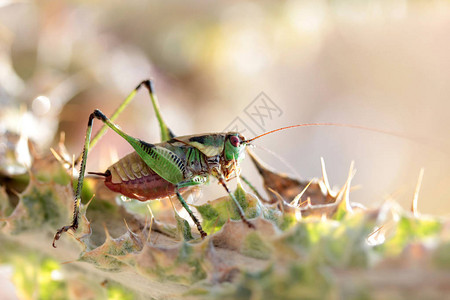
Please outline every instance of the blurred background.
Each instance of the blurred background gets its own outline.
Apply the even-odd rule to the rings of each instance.
[[[345,182],[351,161],[355,161],[357,172],[353,182],[355,188],[350,198],[372,208],[393,197],[405,208],[410,207],[420,169],[425,169],[418,207],[420,212],[450,215],[450,163],[448,138],[450,133],[450,3],[446,1],[227,1],[220,3],[205,2],[121,1],[0,1],[0,130],[22,131],[44,151],[58,142],[60,132],[64,132],[69,153],[81,153],[88,115],[97,107],[109,116],[142,79],[153,78],[164,118],[177,135],[222,131],[231,128],[242,130],[247,137],[287,125],[314,122],[340,122],[399,132],[412,138],[404,139],[367,131],[335,127],[299,128],[276,133],[257,140],[254,144],[268,149],[287,162],[288,167],[276,157],[259,148],[254,149],[268,164],[283,172],[294,173],[305,179],[321,176],[320,156],[324,158],[331,185],[341,186]],[[143,91],[117,121],[127,133],[153,143],[159,141],[159,130],[148,95]],[[87,170],[103,171],[117,158],[131,151],[130,147],[116,135],[108,133],[91,154]],[[261,183],[250,160],[243,163],[243,174],[248,175],[261,191]],[[223,190],[214,184],[207,188],[223,196]]]

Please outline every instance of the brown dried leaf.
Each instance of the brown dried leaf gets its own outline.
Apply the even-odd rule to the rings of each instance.
[[[260,160],[252,151],[248,150],[249,155],[263,179],[264,186],[269,196],[268,203],[276,203],[278,200],[276,195],[271,190],[275,191],[283,198],[285,202],[289,203],[293,201],[297,195],[304,192],[302,196],[300,197],[299,202],[301,206],[306,206],[307,200],[309,197],[311,205],[319,205],[333,203],[336,201],[336,195],[331,194],[326,184],[326,179],[314,179],[311,181],[303,181],[285,174],[276,172]],[[308,185],[310,186],[305,190]]]

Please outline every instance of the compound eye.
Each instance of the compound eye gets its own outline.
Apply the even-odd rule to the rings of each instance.
[[[240,143],[239,138],[236,136],[231,136],[230,139],[231,144],[235,147],[238,147]]]

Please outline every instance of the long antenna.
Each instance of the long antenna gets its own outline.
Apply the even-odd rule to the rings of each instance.
[[[305,124],[300,124],[288,126],[276,129],[262,134],[252,138],[243,142],[248,143],[266,135],[280,131],[293,128],[302,127],[325,126],[331,126],[344,127],[358,129],[366,130],[385,134],[411,140],[419,141],[419,139],[417,138],[410,137],[400,133],[391,131],[368,127],[356,125],[340,123],[303,123]]]

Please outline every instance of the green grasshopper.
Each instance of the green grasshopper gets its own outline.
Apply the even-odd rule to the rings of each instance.
[[[111,166],[103,173],[90,173],[105,177],[105,184],[108,188],[125,196],[142,201],[153,200],[176,194],[177,198],[189,214],[203,238],[207,236],[197,218],[191,210],[182,196],[182,192],[192,187],[208,183],[210,176],[214,176],[224,188],[234,203],[242,221],[253,229],[254,225],[245,218],[244,213],[237,200],[226,185],[226,181],[231,179],[233,174],[239,175],[240,171],[239,165],[244,157],[247,140],[237,132],[192,135],[176,137],[162,119],[151,80],[145,80],[138,85],[119,107],[109,120],[98,108],[89,117],[84,146],[81,157],[81,164],[74,201],[74,208],[72,224],[59,229],[54,236],[53,247],[62,234],[70,229],[75,231],[78,227],[79,206],[89,148],[92,148],[105,132],[107,128],[112,129],[129,143],[136,150],[122,158]],[[162,143],[151,144],[126,134],[113,122],[142,86],[147,88],[160,126]],[[100,120],[105,124],[91,141],[91,134],[94,119]]]
[[[176,137],[163,120],[160,113],[157,99],[151,80],[145,80],[138,85],[113,114],[109,119],[97,108],[89,117],[84,146],[82,153],[77,162],[81,161],[77,187],[74,199],[74,207],[72,223],[59,229],[54,236],[53,247],[63,232],[71,229],[75,231],[78,227],[79,208],[88,152],[99,140],[109,127],[123,138],[133,147],[135,151],[127,155],[109,167],[104,173],[89,172],[104,177],[106,186],[111,190],[128,197],[143,201],[153,200],[169,196],[176,195],[179,201],[189,214],[203,238],[207,236],[200,223],[183,198],[182,193],[191,187],[203,185],[209,182],[210,176],[214,176],[224,188],[234,203],[241,220],[251,228],[256,228],[245,217],[244,213],[237,200],[227,186],[226,182],[240,174],[240,163],[244,157],[246,147],[254,140],[271,133],[291,128],[313,126],[337,126],[368,130],[396,136],[405,137],[396,133],[355,125],[336,123],[319,123],[301,124],[284,127],[273,130],[247,140],[237,132],[189,135]],[[126,134],[113,122],[135,96],[139,89],[144,86],[148,90],[160,128],[162,142],[157,144],[151,144]],[[91,142],[91,134],[94,119],[100,119],[104,124]]]

